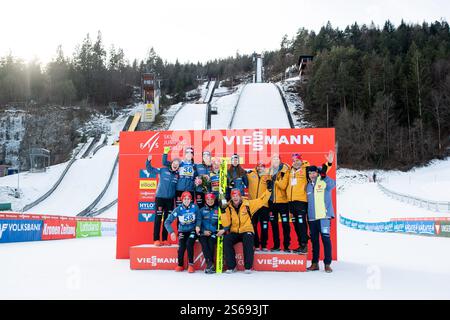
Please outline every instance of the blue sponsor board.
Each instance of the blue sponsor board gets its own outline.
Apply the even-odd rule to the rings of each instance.
[[[37,241],[42,240],[42,234],[43,220],[0,220],[0,243],[11,242]]]
[[[152,172],[149,172],[145,169],[141,169],[139,174],[139,178],[145,179],[149,178],[147,179],[155,179],[157,177],[156,173]]]
[[[394,222],[386,222],[385,225],[385,230],[383,231],[388,232],[394,232]]]
[[[139,213],[138,220],[140,222],[154,222],[156,213],[147,212],[145,213]]]
[[[138,210],[143,211],[155,210],[156,206],[156,203],[154,202],[139,202],[138,205]]]
[[[394,232],[403,233],[405,232],[405,221],[395,221],[394,224]]]
[[[435,225],[434,221],[405,221],[405,231],[406,233],[425,234],[434,235],[435,233]]]
[[[341,223],[352,228],[368,231],[375,232],[384,232],[403,233],[407,233],[429,235],[436,235],[435,221],[419,220],[415,221],[411,220],[397,221],[391,221],[383,222],[371,223],[356,221],[351,220],[341,216]]]

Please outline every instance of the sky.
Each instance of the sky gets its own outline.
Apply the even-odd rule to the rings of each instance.
[[[242,54],[278,49],[283,35],[287,34],[291,39],[301,27],[317,31],[329,21],[336,27],[343,29],[354,22],[370,24],[372,20],[381,27],[388,18],[397,26],[403,18],[407,22],[419,23],[444,19],[450,21],[450,1],[446,0],[388,0],[316,0],[312,1],[296,0],[229,0],[225,1],[207,0],[121,0],[79,0],[75,1],[57,0],[0,0],[0,57],[10,53],[26,61],[37,59],[45,64],[55,57],[57,45],[62,45],[65,56],[72,56],[76,46],[81,43],[89,32],[91,39],[97,38],[97,31],[101,31],[105,48],[108,50],[112,44],[123,49],[128,60],[144,59],[152,46],[165,61],[173,62],[177,59],[181,62],[201,62],[234,55],[238,52]]]

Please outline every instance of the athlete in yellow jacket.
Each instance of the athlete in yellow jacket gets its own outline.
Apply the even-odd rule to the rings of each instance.
[[[285,252],[290,252],[289,245],[290,247],[290,235],[289,212],[287,192],[286,192],[289,181],[289,173],[290,167],[286,164],[282,163],[278,154],[272,155],[271,166],[269,171],[273,184],[273,190],[269,202],[269,208],[271,212],[270,220],[271,222],[273,234],[273,241],[274,245],[271,251],[280,251],[279,216],[281,215],[282,226],[283,230],[283,244]]]
[[[252,171],[247,174],[248,182],[248,186],[249,198],[250,200],[259,198],[264,194],[267,189],[267,180],[270,180],[270,176],[267,171],[264,161],[259,161],[256,166]],[[268,226],[269,222],[269,210],[268,205],[264,205],[253,215],[252,220],[253,225],[255,234],[254,238],[254,242],[256,250],[259,250],[261,245],[261,251],[267,251],[268,232],[269,228]],[[260,224],[260,234],[259,236],[258,229],[258,221]]]
[[[231,192],[231,198],[222,214],[222,226],[225,228],[218,232],[218,236],[222,236],[225,232],[229,231],[229,233],[224,236],[224,249],[225,259],[227,266],[227,274],[236,271],[236,262],[234,245],[239,242],[243,242],[244,262],[246,273],[250,273],[253,265],[254,251],[254,231],[252,221],[252,217],[262,206],[266,205],[271,192],[268,189],[259,199],[250,200],[243,198],[239,189],[233,189]]]

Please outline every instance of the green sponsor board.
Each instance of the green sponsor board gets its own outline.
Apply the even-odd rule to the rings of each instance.
[[[96,237],[100,237],[101,235],[101,222],[99,221],[77,221],[76,234],[76,238]]]
[[[436,221],[435,226],[435,235],[439,237],[450,237],[450,221]]]

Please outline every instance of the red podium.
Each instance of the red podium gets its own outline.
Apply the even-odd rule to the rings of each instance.
[[[178,263],[177,254],[178,246],[176,245],[158,247],[153,245],[142,245],[130,247],[130,268],[133,270],[174,270]],[[302,255],[282,252],[277,253],[269,252],[255,252],[254,258],[253,269],[257,271],[295,272],[306,272],[306,267],[307,259],[306,255]],[[196,242],[194,248],[194,266],[196,270],[204,270],[206,266],[200,243]],[[237,270],[244,271],[244,261],[242,243],[239,243],[234,246],[236,252]],[[184,263],[186,269],[187,266],[187,254],[185,254]]]

